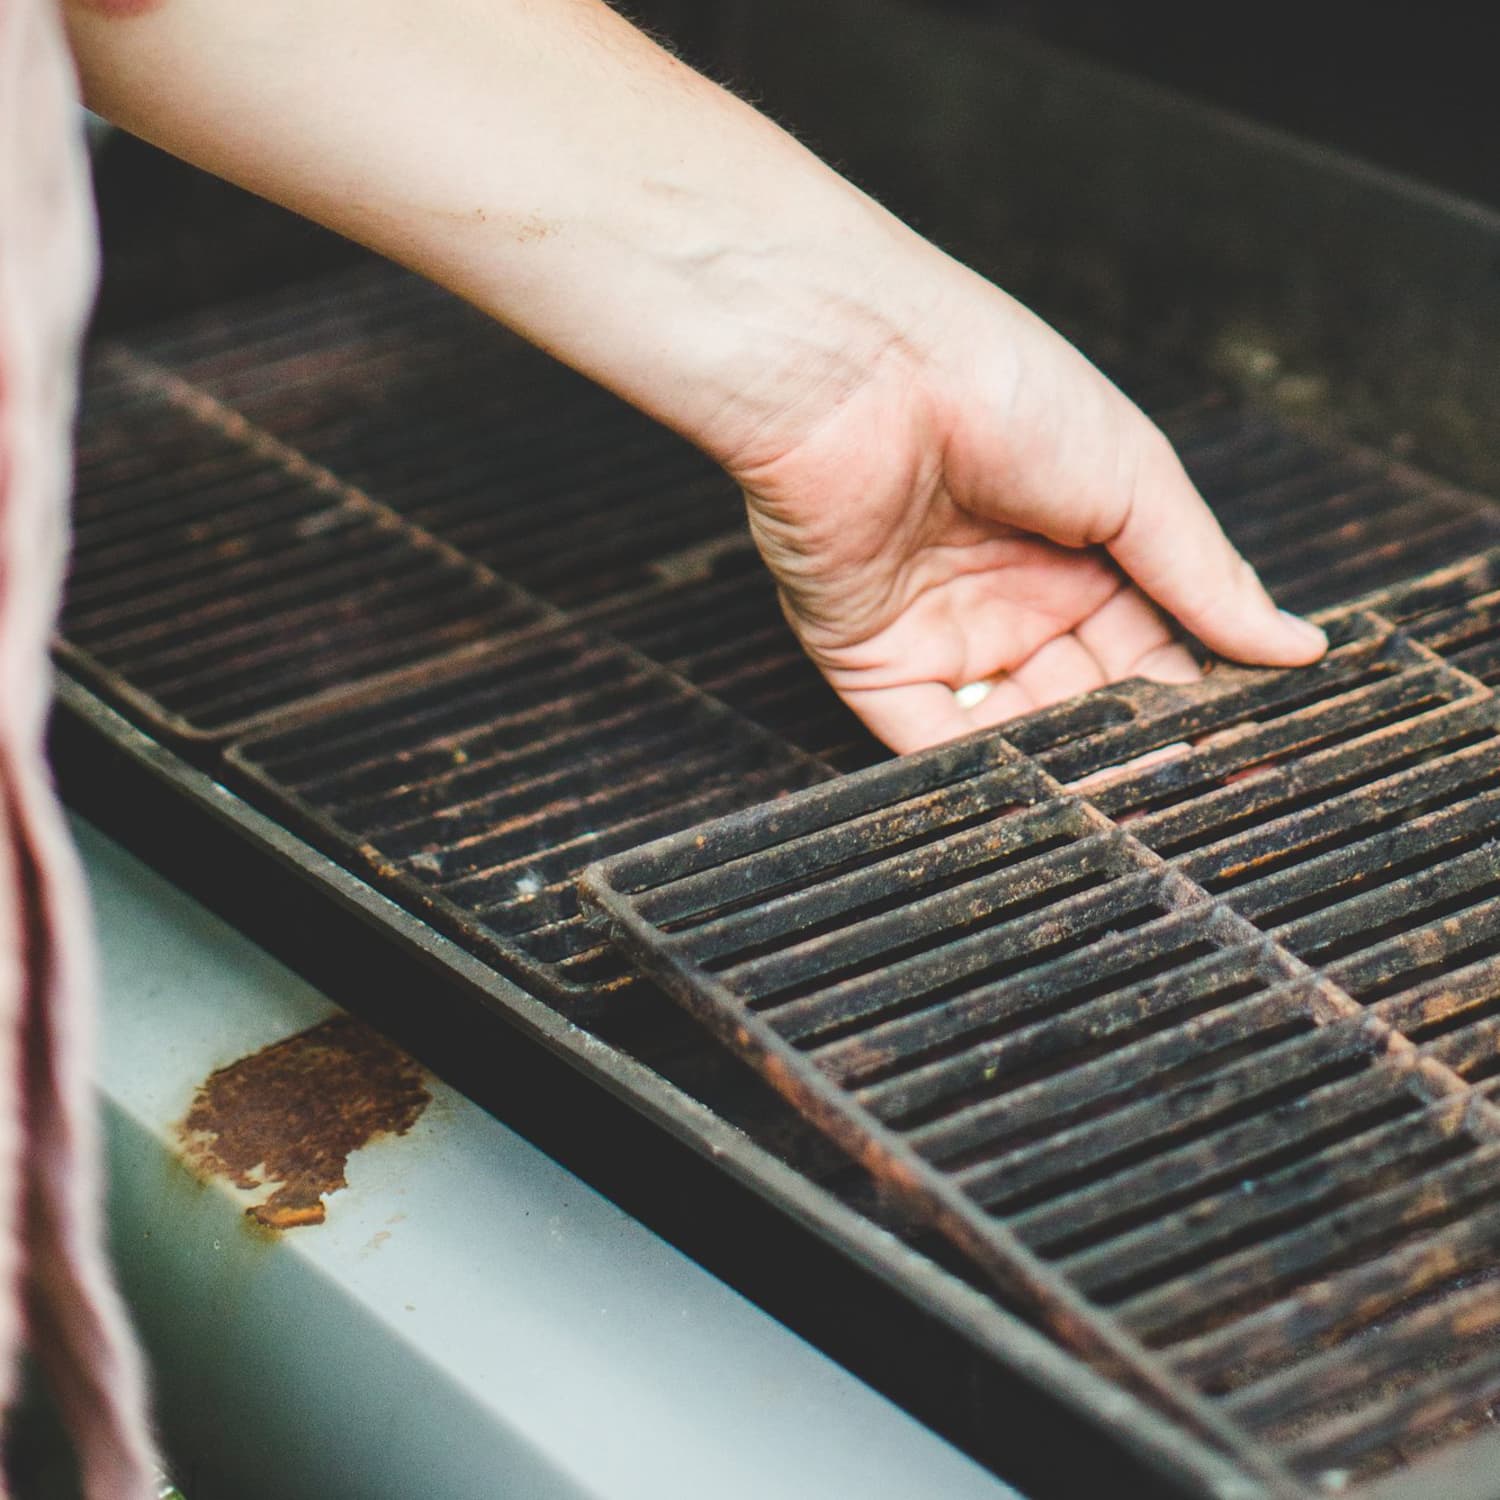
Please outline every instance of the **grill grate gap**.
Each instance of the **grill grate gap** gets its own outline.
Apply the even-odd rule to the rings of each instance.
[[[1170,1143],[1173,1149],[1179,1149],[1275,1111],[1279,1106],[1297,1103],[1320,1090],[1356,1077],[1369,1066],[1368,1057],[1359,1056],[1338,1060],[1289,1082],[1269,1088],[1264,1092],[1184,1128]],[[1116,1148],[1077,1168],[1049,1178],[1045,1183],[1009,1194],[987,1197],[984,1205],[992,1215],[1017,1216],[1154,1161],[1162,1152],[1161,1142],[1150,1140]],[[959,1160],[942,1163],[950,1171],[972,1163]],[[1372,1118],[1390,1106],[1383,1105],[1371,1112]],[[979,1159],[988,1164],[988,1151]],[[1414,1100],[1400,1108],[1416,1107]],[[1330,1132],[1326,1138],[1336,1138],[1336,1132]],[[1263,1160],[1274,1160],[1274,1153]]]
[[[1032,1027],[1073,1012],[1127,984],[1138,984],[1172,972],[1180,965],[1219,951],[1212,942],[1201,941],[1118,970],[1092,984],[1071,985],[1063,995],[1016,1013],[1003,1022],[967,1031],[960,1037],[927,1050],[910,1050],[898,1061],[860,1073],[855,1081],[864,1089],[901,1076],[910,1071],[968,1053],[973,1047],[1007,1036],[1023,1026]],[[1085,1046],[1074,1047],[1064,1057],[1005,1074],[1006,1088],[1019,1087],[1087,1062],[1123,1046],[1230,1003],[1261,988],[1254,979],[1219,990],[1202,993],[1165,1012],[1144,1015],[1131,1026]],[[929,1110],[897,1124],[919,1124],[960,1106],[952,1100],[939,1113]],[[971,1104],[989,1095],[979,1093],[968,1100]]]
[[[1105,1304],[1120,1302],[1211,1265],[1226,1256],[1262,1243],[1271,1234],[1293,1230],[1316,1221],[1329,1211],[1344,1206],[1400,1182],[1411,1169],[1438,1168],[1466,1152],[1465,1143],[1448,1140],[1401,1161],[1373,1169],[1357,1184],[1348,1184],[1322,1198],[1311,1198],[1218,1238],[1198,1251],[1159,1261],[1147,1272],[1120,1267],[1116,1279],[1096,1283],[1092,1294]],[[1415,1101],[1398,1100],[1349,1121],[1346,1128],[1311,1136],[1254,1164],[1256,1178],[1265,1178],[1332,1148],[1377,1133],[1381,1127],[1404,1120],[1416,1109]],[[1064,1257],[1107,1244],[1134,1229],[1154,1222],[1161,1213],[1187,1207],[1217,1190],[1232,1189],[1254,1181],[1227,1176],[1219,1179],[1204,1178],[1191,1195],[1184,1193],[1164,1200],[1149,1213],[1122,1216],[1099,1231],[1048,1247],[1049,1256]]]
[[[988,962],[946,983],[941,982],[894,1003],[864,1012],[857,1018],[818,1029],[798,1028],[796,1043],[803,1048],[826,1048],[875,1024],[890,1024],[959,996],[978,984],[991,985],[1016,977],[1043,964],[1084,950],[1109,932],[1141,926],[1166,913],[1160,906],[1142,905],[1126,910],[1113,919],[1120,926],[1094,924],[1009,959]],[[768,1010],[773,1024],[784,1028],[787,1018],[776,1013],[798,1002],[822,997],[826,992],[824,984],[809,982],[785,989],[765,1005],[752,1008]],[[886,963],[898,963],[902,958],[926,956],[930,946],[913,939],[892,954],[882,955],[883,962],[873,970],[867,964],[830,977],[836,982],[869,978],[871,973],[884,974]],[[985,935],[1007,921],[1034,913],[1046,904],[1039,898],[1030,898],[992,920],[971,924],[961,933],[965,939]],[[1106,877],[1081,877],[1077,883],[1061,883],[1055,888],[1064,898],[1102,888]]]
[[[1029,1125],[1000,1130],[988,1139],[984,1153],[978,1159],[1018,1152],[1050,1138],[1056,1131],[1077,1129],[1106,1119],[1138,1103],[1145,1094],[1145,1084],[1119,1094],[1077,1099]],[[1205,1076],[1230,1067],[1235,1063],[1258,1055],[1266,1048],[1307,1034],[1313,1028],[1306,1021],[1290,1020],[1258,1030],[1254,1036],[1213,1050],[1206,1050],[1195,1058],[1152,1075],[1152,1086],[1164,1093],[1187,1088]],[[913,1121],[902,1128],[913,1129],[924,1123],[938,1123],[946,1116],[937,1114],[932,1121]],[[1223,1006],[1232,1005],[1234,997],[1225,997]],[[1004,1095],[996,1095],[997,1102],[1004,1103]],[[1052,1073],[1037,1080],[1045,1083]]]
[[[987,953],[938,982],[905,983],[906,967],[939,977],[970,885],[952,869],[882,902],[881,921],[909,920],[902,943],[853,970],[823,961],[852,930],[832,908],[793,967],[768,984],[754,968],[719,967],[691,919],[663,932],[625,892],[654,885],[652,903],[669,907],[673,879],[692,879],[700,907],[716,880],[713,856],[691,859],[682,840],[620,856],[588,872],[583,891],[638,960],[728,1036],[738,1027],[783,1068],[812,1116],[885,1131],[932,1194],[938,1224],[962,1202],[1060,1298],[1077,1295],[1162,1353],[1219,1338],[1232,1362],[1234,1328],[1332,1278],[1371,1274],[1426,1237],[1461,1234],[1498,1169],[1488,1094],[1500,1095],[1500,1023],[1492,1013],[1500,964],[1496,710],[1483,685],[1440,664],[1420,645],[1422,611],[1384,618],[1380,596],[1329,620],[1336,653],[1302,686],[1272,674],[1215,674],[1203,695],[1127,684],[1007,727],[1005,739],[1109,821],[1140,874],[1039,892],[1024,908],[988,907]],[[1298,1423],[1247,1433],[1298,1469],[1322,1442],[1357,1466],[1380,1461],[1358,1447],[1345,1409],[1313,1404]],[[1078,914],[1122,879],[1153,879],[1166,898],[1142,926],[1138,909],[1092,923]],[[1215,985],[1205,977],[1258,933],[1268,970]],[[805,1023],[798,1009],[851,982],[865,991],[829,1025]],[[1115,962],[1112,947],[1189,913],[1204,924]],[[1274,1342],[1257,1356],[1295,1371],[1308,1353]],[[1188,1399],[1227,1398],[1222,1361],[1211,1382],[1186,1385]],[[906,766],[868,774],[886,806]],[[741,879],[776,851],[773,834],[736,865]],[[1456,970],[1466,999],[1442,999]],[[1084,848],[1096,835],[1082,827],[1064,836]],[[674,873],[660,881],[650,873],[660,853]],[[1003,857],[983,866],[989,881],[1006,872]],[[816,873],[796,899],[816,900]],[[708,841],[747,837],[724,827]],[[1097,1097],[1076,1095],[1096,1075]],[[766,822],[751,811],[736,830]]]

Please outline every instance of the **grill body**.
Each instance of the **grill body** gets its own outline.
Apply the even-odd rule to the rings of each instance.
[[[1477,215],[1003,38],[891,6],[835,3],[816,11],[771,3],[724,33],[725,63],[898,206],[1059,322],[1164,424],[1228,528],[1291,607],[1329,610],[1337,647],[1323,667],[1282,679],[1218,670],[1192,693],[1129,684],[1032,718],[1005,736],[890,765],[799,654],[749,546],[734,489],[681,443],[413,278],[373,264],[94,349],[81,428],[77,563],[58,645],[69,715],[262,847],[896,1285],[994,1362],[1044,1386],[1197,1495],[1296,1493],[1318,1482],[1399,1485],[1429,1446],[1479,1453],[1490,1381],[1491,975],[1495,511],[1498,228]],[[594,892],[648,963],[733,1040],[752,1015],[751,1051],[820,1131],[739,1070],[586,923],[575,883],[587,864],[611,859]],[[1356,1243],[1375,1248],[1309,1302],[1299,1281]],[[727,815],[721,822],[638,863],[637,846]],[[1376,1411],[1348,1397],[1382,1381]]]

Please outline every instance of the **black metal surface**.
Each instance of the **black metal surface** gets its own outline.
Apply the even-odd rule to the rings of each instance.
[[[490,958],[561,999],[576,1018],[579,1005],[618,1008],[618,991],[633,980],[579,918],[575,875],[589,860],[728,810],[748,807],[825,778],[825,768],[609,640],[565,630],[509,641],[370,693],[303,726],[231,747],[226,763],[351,864]]]
[[[736,488],[682,441],[428,285],[388,267],[366,266],[101,353],[81,436],[80,520],[74,589],[62,639],[91,680],[116,699],[156,712],[159,728],[229,737],[298,697],[415,661],[434,662],[461,643],[557,617],[542,602],[624,642],[829,766],[853,770],[885,756],[802,656],[750,545]],[[1476,499],[1345,444],[1332,446],[1232,400],[1221,387],[1126,360],[1116,374],[1172,435],[1201,489],[1280,598],[1299,610],[1325,606],[1500,540],[1500,521]],[[161,431],[167,474],[144,479],[133,435],[145,420]],[[245,656],[251,684],[240,689],[214,661]],[[152,615],[138,596],[177,583]],[[300,646],[283,664],[274,648],[296,631]],[[474,574],[455,590],[454,566]]]
[[[462,647],[545,623],[548,612],[477,563],[425,534],[347,483],[246,423],[238,413],[122,348],[102,352],[91,365],[79,432],[72,571],[59,636],[59,655],[78,674],[174,738],[223,738],[391,671],[440,657]]]
[[[793,1137],[817,1138],[757,1076],[736,1064],[716,1070],[713,1089],[674,1081],[621,1046],[605,1045],[457,944],[149,737],[77,684],[63,678],[53,725],[51,759],[67,803],[264,946],[336,1001],[389,1034],[436,1072],[730,1284],[1036,1500],[1065,1500],[1110,1489],[1169,1498],[1219,1493],[1234,1480],[1223,1461],[1207,1450],[1163,1453],[1164,1425],[895,1229],[856,1169],[811,1176]],[[662,996],[666,1021],[690,1022]]]
[[[741,1089],[580,920],[574,881],[586,863],[727,812],[757,807],[881,755],[800,655],[748,544],[730,485],[706,481],[675,440],[398,271],[367,267],[99,355],[83,425],[79,547],[62,655],[158,732],[218,743],[224,775],[354,870],[680,1087],[727,1110]],[[1356,611],[1329,663],[1270,691],[1222,669],[1194,694],[1135,686],[1037,716],[1011,731],[1027,764],[937,796],[934,815],[960,825],[924,878],[960,884],[983,872],[970,938],[934,961],[910,911],[895,903],[878,926],[900,938],[867,973],[849,972],[828,997],[791,996],[785,1031],[897,1116],[930,1110],[994,1061],[931,1068],[918,1089],[904,1073],[901,1006],[940,980],[960,995],[970,970],[1001,986],[996,941],[1034,945],[1053,989],[1027,1006],[1095,996],[1051,1028],[1025,1025],[1004,1044],[1007,1128],[1031,1153],[997,1177],[980,1102],[961,1140],[934,1119],[916,1139],[967,1161],[960,1186],[987,1215],[1082,1169],[1041,1150],[1080,1059],[1099,1101],[1126,1101],[1148,1063],[1167,1080],[1317,1026],[1320,1000],[1281,960],[1247,946],[1247,924],[1285,909],[1274,877],[1231,893],[1244,844],[1268,818],[1293,817],[1312,843],[1337,839],[1372,765],[1387,776],[1397,817],[1432,812],[1438,795],[1461,790],[1482,689],[1414,640],[1485,672],[1488,618],[1457,585],[1427,584],[1405,596],[1411,639]],[[1157,413],[1230,530],[1291,603],[1312,603],[1410,575],[1439,554],[1493,539],[1498,525],[1480,501],[1354,448],[1320,442],[1189,375],[1125,369],[1122,377]],[[1022,1236],[997,1259],[969,1223],[953,1239],[1000,1274],[1008,1299],[1061,1312],[1069,1341],[1273,1491],[1288,1471],[1168,1361],[1146,1353],[1131,1321],[1093,1318],[1091,1282],[1058,1277]],[[775,1151],[831,1187],[839,1174],[808,1138],[754,1109],[746,1118]],[[1108,768],[1183,741],[1194,753],[1112,781]],[[855,902],[897,903],[880,870],[843,881]],[[683,499],[657,516],[652,476],[677,466]],[[1152,982],[1187,964],[1203,992],[1190,1004]],[[755,942],[759,914],[728,919],[723,942]],[[964,1007],[953,1001],[946,1033],[923,1046],[962,1046]],[[1089,1150],[1118,1122],[1065,1121]],[[860,1028],[874,1015],[890,1055],[870,1053]],[[1030,798],[1036,812],[993,823],[997,807]],[[152,460],[135,438],[144,420],[162,434]],[[507,553],[537,596],[493,570]],[[1081,782],[1087,800],[1049,800],[1045,789]],[[761,981],[788,961],[768,952],[749,969]],[[1451,780],[1433,784],[1422,761],[1436,754]],[[1109,1008],[1112,981],[1130,996],[1126,1012]],[[1074,891],[1058,910],[1027,905]],[[580,544],[578,515],[601,518]],[[1066,1225],[1066,1244],[1097,1226]]]
[[[885,753],[826,687],[790,633],[750,541],[738,490],[720,470],[680,439],[432,287],[389,267],[366,266],[244,309],[228,339],[222,323],[201,324],[143,340],[143,355],[417,524],[589,626],[607,631],[809,753],[838,766],[869,763]]]
[[[141,356],[183,378],[276,438],[523,587],[564,607],[657,581],[673,557],[738,529],[743,509],[737,489],[698,451],[606,392],[512,336],[459,300],[387,264],[368,262],[323,283],[265,297],[236,314],[232,330],[219,321],[201,321],[136,340]]]
[[[1500,543],[1500,519],[1484,501],[1372,453],[1316,439],[1272,417],[1251,412],[1226,400],[1217,411],[1202,403],[1155,412],[1160,423],[1177,444],[1188,469],[1236,544],[1253,562],[1280,603],[1301,613],[1324,608],[1438,567],[1453,559]]]
[[[1238,1458],[1250,1473],[1343,1487],[1485,1425],[1500,1394],[1497,1190],[1500,1185],[1500,860],[1500,710],[1487,686],[1450,662],[1488,665],[1500,556],[1490,554],[1327,618],[1334,649],[1312,670],[1259,674],[1221,666],[1192,690],[1130,683],[1008,726],[608,860],[585,874],[586,893],[634,957],[843,1147],[1073,1346]]]

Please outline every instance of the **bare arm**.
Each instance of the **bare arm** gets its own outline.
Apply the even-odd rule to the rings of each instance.
[[[1158,432],[1081,357],[1011,299],[941,254],[754,110],[673,58],[597,0],[251,0],[167,0],[128,16],[73,0],[68,19],[90,103],[126,128],[432,276],[688,436],[726,465],[746,489],[753,527],[803,642],[855,709],[897,748],[911,748],[1140,668],[1184,676],[1187,667],[1162,620],[1119,570],[1217,650],[1248,660],[1295,665],[1319,654],[1318,634],[1279,615],[1218,530]],[[952,688],[985,678],[1002,684],[973,715],[954,702]]]

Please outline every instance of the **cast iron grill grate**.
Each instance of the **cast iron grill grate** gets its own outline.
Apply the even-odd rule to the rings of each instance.
[[[202,326],[145,340],[141,353],[244,415],[248,420],[517,583],[565,607],[656,582],[673,553],[687,553],[737,527],[742,509],[738,493],[704,455],[592,383],[499,329],[493,322],[432,285],[383,265],[371,265],[333,279],[320,297],[304,288],[266,299],[259,314],[238,320],[230,339],[218,327]]]
[[[575,630],[508,641],[426,670],[301,726],[231,747],[227,761],[325,843],[351,857],[379,883],[504,967],[577,1007],[612,1003],[633,978],[581,920],[575,876],[589,860],[816,782],[828,774],[824,768],[629,651]]]
[[[543,624],[550,613],[471,559],[425,533],[194,388],[122,350],[95,361],[80,424],[71,572],[59,633],[59,654],[81,676],[175,738],[229,738],[312,700],[457,649]]]
[[[961,743],[859,774],[593,865],[585,893],[631,956],[891,1190],[1064,1338],[1276,1484],[1347,1485],[1485,1421],[1500,1392],[1500,1222],[1493,1207],[1500,1165],[1500,715],[1480,669],[1491,664],[1496,556],[1490,555],[1326,617],[1334,647],[1313,670],[1260,674],[1220,666],[1193,690],[1128,683]]]

